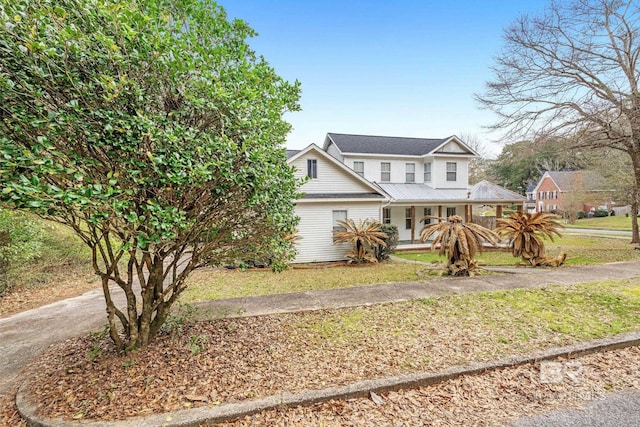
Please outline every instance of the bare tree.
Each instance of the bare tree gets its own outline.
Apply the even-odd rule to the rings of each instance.
[[[502,130],[507,138],[546,136],[551,135],[573,137],[578,147],[615,149],[628,154],[633,168],[634,183],[631,201],[633,213],[637,213],[640,195],[640,102],[638,61],[640,54],[640,7],[637,2],[620,0],[577,0],[561,2],[552,0],[543,14],[533,17],[521,16],[504,33],[505,44],[493,68],[494,80],[487,82],[485,94],[475,96],[482,106],[496,112],[499,118],[491,128]],[[640,242],[637,214],[632,216],[632,243]]]
[[[489,159],[490,151],[487,143],[481,141],[477,135],[466,132],[459,132],[458,135],[466,145],[473,149],[481,157],[472,158],[469,163],[469,180],[470,184],[475,184],[483,180],[493,180],[490,171],[491,166],[495,160]]]

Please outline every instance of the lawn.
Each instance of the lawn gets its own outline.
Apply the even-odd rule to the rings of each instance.
[[[567,253],[567,259],[565,265],[571,266],[597,264],[620,261],[640,260],[640,251],[633,250],[633,246],[625,239],[621,239],[567,234],[561,238],[556,239],[552,242],[547,240],[545,244],[547,256],[555,256],[562,252]],[[477,259],[481,265],[490,266],[511,266],[521,262],[519,258],[515,258],[507,251],[490,250],[477,255]],[[424,251],[413,251],[399,252],[395,255],[408,260],[413,260],[425,262],[443,262],[443,258],[439,257],[436,251],[422,250]]]
[[[631,218],[624,216],[608,216],[610,217],[589,218],[579,219],[573,224],[568,224],[567,227],[572,228],[593,229],[612,230],[631,231]]]
[[[249,270],[205,269],[194,272],[189,281],[189,286],[180,299],[184,303],[225,298],[331,289],[362,285],[414,281],[424,280],[421,273],[424,269],[423,264],[390,261],[377,265],[345,266],[326,268],[293,268],[281,273],[274,273],[269,270]],[[618,261],[640,260],[640,251],[633,250],[626,240],[610,238],[573,235],[567,235],[546,244],[548,256],[555,256],[562,251],[568,254],[566,265],[572,266],[596,264]],[[513,266],[520,263],[520,259],[512,257],[509,252],[492,250],[481,253],[477,257],[480,265],[491,266]],[[399,252],[394,255],[405,259],[426,262],[444,262],[444,258],[429,250]]]
[[[402,262],[391,261],[375,265],[367,265],[307,268],[292,268],[280,273],[275,273],[268,269],[247,270],[207,269],[199,270],[193,273],[189,280],[189,286],[181,297],[181,301],[186,303],[213,299],[230,298],[257,295],[263,295],[342,288],[361,285],[414,281],[420,280],[419,272],[424,268],[420,265]]]

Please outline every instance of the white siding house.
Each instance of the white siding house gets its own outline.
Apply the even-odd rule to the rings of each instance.
[[[425,223],[420,220],[425,216],[446,217],[457,214],[469,223],[472,219],[472,205],[495,205],[500,212],[503,205],[523,205],[524,197],[486,181],[470,186],[468,168],[469,160],[479,155],[455,136],[439,139],[387,137],[328,133],[322,149],[313,144],[300,151],[287,151],[288,163],[296,168],[296,176],[308,178],[300,190],[306,194],[297,201],[296,212],[299,217],[298,235],[301,239],[296,242],[297,256],[295,262],[318,262],[344,259],[349,245],[333,246],[332,233],[337,219],[352,219],[356,221],[370,219],[397,225],[400,243],[418,243],[420,230]]]
[[[296,176],[308,178],[300,189],[304,194],[296,203],[296,213],[300,218],[298,233],[300,239],[296,241],[297,256],[294,262],[320,262],[344,259],[346,252],[350,249],[349,245],[333,245],[333,229],[339,219],[345,220],[349,218],[355,221],[370,219],[381,221],[381,207],[387,199],[379,189],[315,145],[312,145],[297,153],[289,152],[289,164],[297,168]]]

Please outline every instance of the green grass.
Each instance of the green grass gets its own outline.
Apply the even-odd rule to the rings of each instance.
[[[387,262],[379,264],[318,268],[290,269],[280,273],[275,273],[267,269],[241,271],[243,270],[209,269],[194,272],[189,280],[189,286],[181,297],[181,301],[186,303],[205,300],[260,295],[278,294],[290,292],[302,292],[312,290],[320,290],[342,288],[361,285],[414,281],[420,280],[418,272],[423,269],[421,265],[401,262]]]
[[[316,339],[357,345],[375,340],[375,336],[385,335],[405,339],[428,336],[428,331],[444,333],[444,329],[466,330],[469,336],[492,342],[494,346],[503,344],[522,348],[541,347],[541,343],[574,341],[604,337],[640,329],[640,279],[625,279],[594,282],[572,286],[558,285],[535,289],[500,291],[428,298],[392,304],[336,310],[306,316],[295,328],[308,333]]]
[[[631,231],[631,217],[619,216],[609,216],[611,217],[589,218],[579,219],[573,224],[569,224],[566,226],[572,228],[593,229],[612,230]]]
[[[640,251],[633,250],[633,246],[629,244],[627,239],[573,235],[566,234],[561,238],[554,239],[554,243],[546,239],[545,244],[547,256],[555,256],[564,251],[567,255],[566,265],[571,266],[597,264],[620,261],[640,260]],[[491,250],[478,254],[476,258],[480,265],[501,266],[512,266],[520,262],[520,258],[515,258],[507,251],[501,251]],[[426,262],[444,262],[445,259],[438,256],[437,252],[424,250],[420,251],[399,252],[395,255],[405,259]]]
[[[189,281],[189,286],[180,299],[185,303],[215,299],[309,291],[341,288],[353,286],[425,280],[421,274],[424,265],[416,263],[389,262],[376,265],[346,266],[328,268],[292,269],[279,273],[274,273],[269,270],[238,270],[210,269],[195,271]],[[612,238],[568,235],[547,244],[547,255],[556,256],[561,250],[568,254],[566,265],[573,266],[598,264],[617,261],[640,260],[640,251],[635,250],[625,240]],[[513,266],[521,262],[519,258],[512,257],[510,253],[505,251],[486,251],[476,257],[482,266]],[[406,259],[427,262],[444,262],[443,258],[438,257],[437,252],[423,251],[400,252],[395,255]]]
[[[15,283],[15,287],[38,287],[58,283],[63,275],[77,276],[86,275],[93,279],[93,269],[91,263],[91,251],[70,229],[59,224],[38,219],[44,231],[41,252],[39,256],[34,260],[23,262],[16,262],[12,264],[7,278]]]

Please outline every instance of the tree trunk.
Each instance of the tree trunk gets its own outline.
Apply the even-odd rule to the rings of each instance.
[[[640,199],[640,148],[630,152],[632,163],[634,169],[635,185],[632,192],[631,209],[632,238],[630,243],[640,243],[640,234],[638,224],[638,215]],[[634,146],[640,147],[640,142],[634,142]],[[640,135],[640,132],[636,134]]]

